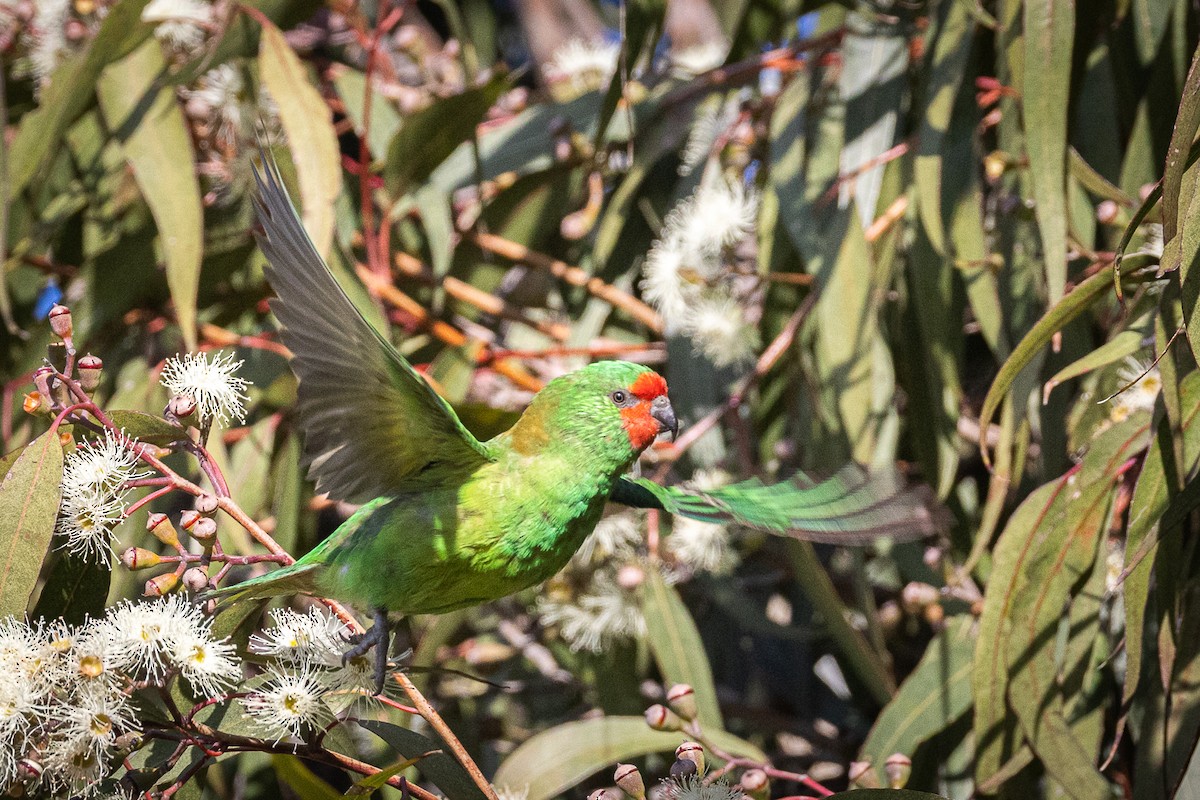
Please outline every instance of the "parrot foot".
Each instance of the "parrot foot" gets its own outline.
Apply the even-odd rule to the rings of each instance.
[[[375,662],[374,666],[375,694],[383,694],[387,672],[388,652],[390,648],[390,629],[385,608],[374,608],[373,612],[374,622],[373,626],[363,634],[352,637],[351,641],[353,646],[342,655],[342,664],[346,665],[349,661],[365,654],[373,647],[375,648]]]

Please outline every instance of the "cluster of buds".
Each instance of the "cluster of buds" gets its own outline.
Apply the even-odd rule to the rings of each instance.
[[[911,775],[912,763],[909,757],[901,753],[893,753],[884,761],[884,772],[889,788],[894,789],[901,789],[905,787]],[[853,787],[863,789],[882,788],[877,774],[869,761],[856,761],[849,764],[848,777]]]
[[[683,730],[686,724],[694,728],[698,714],[698,707],[693,687],[686,684],[675,684],[668,689],[665,698],[668,705],[658,704],[650,706],[645,712],[644,716],[649,728],[660,731],[676,731]]]
[[[151,597],[161,596],[175,590],[181,584],[192,593],[203,591],[211,585],[206,566],[211,562],[217,539],[217,524],[214,516],[219,506],[217,497],[205,493],[197,498],[193,509],[186,510],[180,514],[180,526],[201,548],[202,553],[191,553],[184,545],[176,528],[166,514],[154,513],[149,516],[146,529],[163,544],[175,550],[177,554],[164,556],[139,547],[128,547],[121,555],[122,564],[131,571],[155,567],[165,562],[177,565],[175,571],[158,575],[146,581],[144,595]]]
[[[911,582],[901,590],[901,603],[905,612],[911,616],[920,616],[929,624],[936,628],[942,624],[945,614],[941,601],[941,593],[937,588],[927,583]]]

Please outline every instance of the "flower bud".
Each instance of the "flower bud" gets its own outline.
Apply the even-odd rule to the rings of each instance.
[[[895,753],[886,758],[884,770],[889,782],[890,789],[900,789],[905,786],[911,773],[912,762],[910,758],[900,753]]]
[[[901,601],[905,611],[912,615],[918,613],[928,606],[937,602],[940,598],[940,594],[937,588],[927,583],[911,582],[904,587],[901,592]]]
[[[644,714],[646,722],[653,730],[666,731],[679,731],[682,727],[682,721],[677,714],[661,704],[656,704],[649,707]]]
[[[182,580],[183,585],[192,593],[197,593],[202,591],[208,587],[208,576],[206,572],[202,567],[197,566],[189,568],[183,573]]]
[[[628,764],[618,764],[615,771],[614,780],[618,787],[630,798],[634,800],[644,800],[646,795],[646,789],[644,781],[636,766]]]
[[[33,382],[39,394],[45,399],[51,398],[53,395],[50,382],[54,374],[54,369],[48,366],[43,366],[34,371],[33,376]]]
[[[761,769],[753,768],[745,771],[742,775],[739,783],[742,791],[758,800],[765,800],[769,795],[769,780],[767,774]]]
[[[65,340],[71,338],[73,334],[71,311],[65,306],[57,303],[49,312],[48,317],[52,331],[60,338]]]
[[[217,531],[217,524],[215,520],[209,517],[199,517],[190,528],[189,532],[194,539],[203,543],[211,542],[215,538]]]
[[[208,517],[214,516],[219,506],[219,502],[217,497],[211,494],[205,493],[196,498],[194,505],[196,511],[202,515]]]
[[[161,563],[161,557],[157,554],[151,551],[138,547],[130,547],[122,552],[120,559],[121,563],[129,570],[138,570],[156,566]]]
[[[181,527],[185,530],[191,530],[196,523],[202,518],[200,513],[194,509],[187,509],[182,512],[180,517]]]
[[[684,720],[691,721],[698,716],[698,707],[693,688],[686,684],[676,684],[667,691],[666,697],[669,707]]]
[[[618,571],[616,577],[617,584],[623,589],[627,591],[631,591],[640,587],[645,580],[645,573],[641,566],[634,564],[628,564],[621,567]]]
[[[60,443],[63,448],[71,448],[73,445],[73,434],[69,431],[61,431],[59,434],[59,439]]]
[[[677,759],[692,762],[695,766],[697,775],[703,775],[705,771],[705,767],[704,748],[700,743],[692,741],[688,741],[681,744],[676,750],[676,755]]]
[[[1095,216],[1099,223],[1106,225],[1112,224],[1118,217],[1120,210],[1118,204],[1111,200],[1103,200],[1096,208]]]
[[[160,513],[153,513],[149,515],[147,522],[147,530],[160,541],[169,546],[176,548],[180,547],[178,536],[176,531],[166,514]]]
[[[877,776],[869,761],[854,761],[849,764],[847,776],[852,787],[861,788],[880,788]]]
[[[173,572],[162,574],[148,580],[145,585],[144,592],[144,596],[151,597],[158,597],[166,595],[177,587],[179,583],[179,575]]]
[[[46,404],[43,395],[39,392],[35,391],[25,394],[23,402],[23,410],[29,415],[37,414],[45,408]]]
[[[44,768],[40,760],[28,756],[18,761],[16,767],[18,781],[31,785],[40,781]]]
[[[77,365],[80,383],[85,392],[91,393],[98,387],[101,378],[103,367],[103,363],[101,359],[89,353],[79,359]]]
[[[123,757],[136,750],[141,748],[144,741],[144,737],[141,733],[132,731],[120,735],[114,740],[113,747],[117,754]]]
[[[944,623],[945,613],[944,607],[939,603],[935,603],[926,607],[923,611],[923,616],[928,624],[935,629],[939,628]]]
[[[168,402],[165,411],[166,415],[179,420],[184,420],[192,416],[197,408],[197,404],[194,398],[188,395],[175,395]]]
[[[615,787],[609,787],[598,789],[589,794],[588,800],[624,800],[624,796],[622,792]]]
[[[678,759],[671,765],[669,773],[672,778],[685,778],[697,774],[697,768],[695,762],[687,759]]]

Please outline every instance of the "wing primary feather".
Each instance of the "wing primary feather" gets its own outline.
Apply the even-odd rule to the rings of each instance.
[[[277,296],[269,303],[281,326],[280,339],[295,354],[291,365],[299,381],[297,406],[304,438],[304,464],[319,490],[335,498],[355,502],[411,491],[475,469],[492,458],[488,449],[467,431],[451,408],[371,324],[342,288],[312,243],[292,203],[273,159],[262,149],[262,168],[254,168],[255,202],[259,225],[255,235],[268,263],[264,271]]]

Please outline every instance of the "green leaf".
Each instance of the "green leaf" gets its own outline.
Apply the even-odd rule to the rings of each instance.
[[[339,800],[344,796],[327,782],[316,775],[296,756],[284,754],[274,754],[272,758],[272,764],[279,780],[295,792],[297,796],[310,800]]]
[[[642,717],[603,717],[565,723],[538,734],[523,743],[502,762],[492,783],[499,789],[528,790],[527,800],[552,800],[596,772],[612,770],[617,763],[653,753],[671,753],[689,737],[681,732],[652,731]],[[766,760],[764,755],[753,745],[723,731],[706,731],[706,737],[719,748],[735,756]]]
[[[1132,0],[1129,16],[1132,25],[1138,57],[1143,66],[1148,65],[1155,60],[1160,46],[1168,27],[1171,15],[1172,4],[1164,0]]]
[[[21,454],[25,446],[21,446],[16,448],[0,457],[0,481],[2,481]]]
[[[974,28],[965,2],[944,3],[939,11],[943,18],[938,26],[937,38],[926,66],[928,77],[924,115],[921,124],[913,173],[921,222],[935,250],[939,253],[945,253],[945,224],[942,206],[944,158],[943,149],[950,126],[955,103],[972,48]]]
[[[31,611],[31,617],[49,620],[60,618],[72,624],[81,624],[87,616],[96,617],[103,613],[110,586],[112,574],[107,558],[104,563],[66,552],[58,557],[51,569],[34,607]]]
[[[426,753],[394,763],[373,775],[365,777],[354,784],[350,789],[345,792],[344,797],[350,797],[368,795],[387,784],[390,779],[412,766],[424,758],[441,753],[441,750],[431,750]]]
[[[81,52],[67,60],[56,69],[40,100],[38,107],[22,118],[20,127],[8,153],[9,197],[14,198],[38,175],[44,171],[70,125],[93,105],[98,78],[105,66],[124,57],[150,36],[153,27],[141,21],[141,13],[150,0],[128,0],[114,6],[104,19],[97,34]]]
[[[159,233],[159,241],[166,266],[167,283],[187,348],[196,348],[196,308],[203,243],[203,211],[190,131],[172,87],[161,80],[166,68],[161,48],[156,39],[145,43],[126,58],[107,67],[101,75],[97,87],[101,110],[108,125],[115,132],[141,193],[149,206]]]
[[[1065,293],[1067,269],[1067,220],[1065,184],[1068,116],[1074,31],[1074,0],[1027,0],[1024,4],[1024,49],[1025,67],[1019,87],[1023,98],[1023,115],[1032,188],[1036,206],[1036,216],[1041,237],[1050,302],[1056,303]]]
[[[0,617],[24,614],[52,539],[60,501],[63,464],[63,453],[56,430],[44,433],[22,451],[0,486]]]
[[[1044,399],[1059,384],[1115,362],[1136,352],[1142,347],[1143,333],[1136,330],[1126,330],[1119,333],[1109,341],[1081,358],[1062,368],[1046,381],[1043,391]]]
[[[699,711],[698,718],[706,730],[723,728],[723,724],[710,665],[701,638],[693,620],[677,591],[665,582],[657,570],[648,570],[642,589],[642,610],[647,624],[647,641],[667,685],[682,683],[692,686]]]
[[[257,62],[263,86],[276,102],[280,120],[296,168],[302,204],[302,217],[304,225],[319,253],[328,258],[334,228],[334,204],[341,192],[342,184],[340,152],[332,121],[332,112],[309,79],[307,70],[289,45],[278,27],[269,23],[263,25]]]
[[[367,134],[370,152],[377,158],[385,152],[388,144],[399,129],[403,119],[394,102],[376,90],[373,89],[370,108],[370,129]],[[333,77],[333,82],[339,96],[342,100],[348,116],[355,126],[355,130],[361,134],[363,130],[364,112],[366,93],[366,78],[363,72],[341,64]]]
[[[448,797],[457,800],[486,800],[482,792],[459,763],[444,752],[422,758],[417,768]],[[415,732],[390,723],[376,720],[362,719],[357,723],[384,741],[402,758],[415,758],[441,748],[432,740]]]
[[[918,665],[900,686],[898,692],[878,716],[860,752],[860,760],[870,761],[882,782],[887,782],[883,768],[887,757],[897,752],[912,756],[921,743],[948,727],[970,710],[972,703],[971,677],[975,651],[975,619],[970,615],[960,615],[949,620],[947,626],[931,641]]]
[[[1173,473],[1173,456],[1171,452],[1169,424],[1165,417],[1160,423],[1160,433],[1154,439],[1144,460],[1131,502],[1126,534],[1124,570],[1127,574],[1122,586],[1124,596],[1127,666],[1125,673],[1123,701],[1127,703],[1135,697],[1142,674],[1143,646],[1147,607],[1154,573],[1154,564],[1159,538],[1172,530],[1179,520],[1171,524],[1161,522],[1170,505],[1187,503],[1183,495],[1173,497],[1176,477]],[[1200,372],[1193,372],[1184,378],[1180,386],[1181,417],[1186,475],[1191,477],[1200,463],[1200,425],[1195,423],[1200,411]]]
[[[1050,342],[1054,335],[1100,300],[1111,287],[1111,276],[1105,271],[1094,274],[1079,284],[1061,300],[1050,308],[1022,339],[1001,367],[985,398],[980,415],[980,428],[985,431],[992,421],[996,411],[1018,376]],[[1145,254],[1136,254],[1121,260],[1119,268],[1119,276],[1127,276],[1153,263],[1155,259]],[[989,460],[985,449],[985,460]]]
[[[109,417],[117,427],[136,440],[158,446],[165,446],[187,437],[186,429],[161,417],[130,410],[115,410],[107,413]]]
[[[431,106],[408,116],[389,144],[384,172],[385,187],[392,198],[397,201],[419,184],[425,182],[436,168],[463,142],[471,139],[488,110],[509,84],[505,75],[496,75],[483,85],[468,89],[460,94],[435,101]]]

